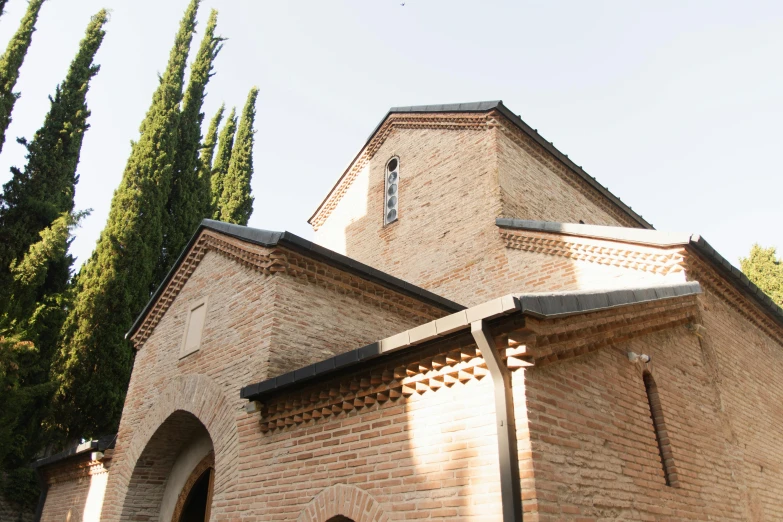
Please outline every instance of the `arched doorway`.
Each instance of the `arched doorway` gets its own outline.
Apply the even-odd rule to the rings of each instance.
[[[153,518],[162,522],[203,522],[208,520],[211,506],[214,478],[214,449],[212,441],[204,425],[191,413],[179,410],[171,414],[157,429],[142,452],[132,473],[120,520],[129,521]]]
[[[329,520],[325,522],[355,522],[351,519],[346,517],[339,515],[329,519]]]

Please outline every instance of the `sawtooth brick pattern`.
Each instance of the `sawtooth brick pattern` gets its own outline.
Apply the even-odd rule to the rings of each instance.
[[[159,428],[177,411],[189,412],[207,429],[215,447],[216,471],[213,517],[226,518],[231,508],[237,482],[237,421],[245,416],[239,388],[341,353],[444,315],[444,311],[397,293],[283,249],[272,250],[208,233],[194,265],[182,265],[183,276],[175,275],[176,291],[168,295],[164,311],[139,344],[118,438],[115,465],[104,510],[105,520],[131,519],[153,509],[143,504],[152,498],[144,489],[143,477],[160,487],[172,462],[161,463],[158,457],[147,459],[142,455]],[[182,358],[178,356],[190,304],[208,296],[207,318],[199,351]],[[187,441],[170,439],[167,447],[148,450],[176,454]],[[268,269],[273,258],[275,270]]]
[[[442,119],[408,115],[404,121],[394,117],[383,126],[382,141],[365,150],[360,159],[361,169],[354,165],[313,221],[319,242],[362,262],[468,306],[497,297],[504,281],[519,279],[520,272],[506,253],[503,245],[509,243],[508,237],[499,237],[494,218],[501,216],[543,220],[568,221],[623,226],[636,226],[632,219],[528,138],[524,138],[504,117],[494,112],[484,116],[483,125],[445,126]],[[393,156],[400,157],[399,220],[387,226],[383,225],[385,164]],[[341,194],[358,187],[349,187],[362,168],[368,171],[367,193],[343,198]],[[348,223],[344,216],[351,213],[341,204],[364,209]],[[528,291],[527,287],[505,285],[502,291]],[[345,227],[337,232],[333,227]]]
[[[319,383],[268,404],[265,412],[247,415],[239,424],[241,453],[236,511],[257,522],[290,520],[322,522],[328,519],[320,516],[340,514],[359,520],[406,520],[410,519],[484,521],[499,520],[501,509],[494,420],[493,389],[481,357],[467,337],[464,342],[424,354],[397,358],[327,382]],[[359,498],[358,510],[369,517],[353,517],[355,507],[334,510],[334,502],[322,500],[347,487]],[[399,384],[370,384],[373,375],[396,372]],[[452,372],[456,378],[442,381],[447,355],[462,372]],[[310,396],[318,403],[308,410],[320,412],[307,420],[299,419]],[[437,363],[442,355],[444,366]]]

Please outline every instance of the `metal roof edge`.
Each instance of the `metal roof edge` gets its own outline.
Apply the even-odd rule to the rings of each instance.
[[[114,447],[117,435],[114,434],[101,437],[101,438],[74,445],[62,451],[50,456],[35,461],[29,466],[35,469],[42,467],[93,451],[103,451]]]
[[[571,170],[580,176],[590,185],[617,206],[645,229],[654,229],[653,225],[646,220],[618,197],[613,194],[580,166],[576,164],[563,153],[531,127],[518,115],[514,113],[503,104],[502,100],[476,102],[393,107],[386,113],[370,134],[360,150],[307,221],[310,224],[345,176],[390,115],[397,113],[433,113],[437,112],[446,113],[465,113],[488,112],[492,110],[497,110],[505,117]]]
[[[496,218],[496,225],[500,227],[572,235],[656,246],[670,246],[681,245],[692,248],[720,271],[742,293],[752,299],[783,328],[783,309],[779,306],[732,264],[720,254],[699,234],[676,233],[620,227],[523,220],[512,218]]]
[[[569,315],[587,313],[659,300],[682,297],[702,293],[698,281],[638,288],[542,293],[514,294],[503,296],[399,333],[373,343],[258,383],[247,385],[240,389],[240,397],[251,401],[260,400],[271,394],[276,394],[321,377],[327,376],[404,349],[440,339],[469,328],[472,323],[479,320],[491,320],[504,315],[519,312],[542,318],[555,318]]]
[[[723,273],[729,281],[733,282],[736,287],[745,295],[753,300],[774,319],[779,326],[783,327],[783,309],[778,305],[743,273],[719,253],[700,235],[695,234],[691,236],[690,245],[700,254],[714,265],[719,272]]]
[[[364,279],[448,311],[454,311],[464,309],[463,305],[450,300],[343,255],[316,244],[290,232],[279,232],[259,229],[207,219],[203,219],[199,226],[153,295],[124,337],[128,340],[141,325],[148,314],[161,295],[203,230],[208,229],[245,241],[265,247],[284,246],[321,260],[341,270],[355,274]]]
[[[501,227],[562,234],[621,241],[662,246],[687,245],[693,235],[689,233],[669,232],[647,229],[613,226],[563,223],[500,217],[496,219],[496,225]]]
[[[619,207],[640,225],[646,229],[654,229],[654,226],[637,213],[628,205],[612,193],[594,177],[590,175],[580,166],[576,164],[565,154],[555,147],[553,143],[548,141],[541,136],[536,129],[529,126],[521,117],[509,110],[501,101],[496,108],[500,112],[526,134],[530,137],[567,167],[585,180],[590,185],[613,203]]]

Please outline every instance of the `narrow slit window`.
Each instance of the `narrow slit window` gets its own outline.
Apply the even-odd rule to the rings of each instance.
[[[643,378],[653,426],[655,434],[664,475],[667,486],[679,487],[679,483],[678,476],[674,462],[671,445],[663,414],[662,408],[657,386],[651,373],[645,371]]]
[[[385,169],[385,187],[384,226],[392,223],[398,219],[399,199],[399,182],[400,178],[399,173],[400,169],[399,158],[393,157],[387,163]]]

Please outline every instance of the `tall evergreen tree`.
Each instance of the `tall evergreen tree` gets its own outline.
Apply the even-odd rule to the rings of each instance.
[[[202,219],[209,216],[210,190],[209,180],[199,176],[199,150],[201,146],[201,131],[204,115],[201,111],[207,83],[212,75],[213,62],[222,46],[222,38],[215,36],[217,13],[213,8],[208,21],[207,27],[195,60],[191,67],[190,79],[183,100],[179,126],[179,134],[172,178],[171,193],[167,205],[164,226],[164,239],[157,282],[161,281],[171,267],[192,234]]]
[[[200,154],[199,163],[199,178],[209,187],[210,195],[204,210],[206,217],[212,217],[211,184],[211,178],[213,166],[213,158],[218,139],[219,127],[223,117],[225,109],[225,105],[223,103],[211,120],[207,134],[204,139]]]
[[[7,4],[7,0],[0,0],[0,14],[1,16],[4,12],[5,6]]]
[[[10,305],[0,316],[0,405],[0,459],[0,495],[23,505],[34,505],[37,487],[29,462],[52,439],[43,422],[48,416],[53,388],[47,378],[53,343],[47,337],[51,332],[52,317],[63,317],[67,294],[46,292],[49,268],[54,265],[51,261],[65,257],[70,241],[70,231],[85,213],[74,214],[64,213],[39,234],[39,241],[31,245],[27,253],[19,259],[12,262],[11,271],[12,277],[8,292]]]
[[[0,311],[9,287],[10,263],[23,255],[33,243],[39,240],[39,234],[64,212],[71,212],[74,207],[74,192],[78,177],[76,172],[85,131],[89,128],[87,121],[90,114],[85,100],[90,81],[98,72],[100,67],[93,64],[95,55],[103,40],[105,33],[103,27],[107,20],[107,10],[100,10],[90,21],[84,38],[63,82],[57,86],[54,96],[50,98],[50,108],[41,127],[30,142],[18,140],[27,147],[27,163],[23,170],[12,168],[12,179],[6,183],[0,201]],[[62,258],[51,260],[56,266],[50,267],[48,291],[62,291],[68,280],[72,259],[66,253]]]
[[[150,108],[140,127],[140,139],[134,143],[119,187],[114,194],[108,220],[93,254],[79,274],[75,301],[65,322],[53,373],[57,388],[55,399],[55,421],[68,432],[69,439],[93,436],[117,429],[132,364],[132,349],[123,336],[149,298],[159,259],[163,233],[161,221],[170,190],[171,176],[176,148],[182,87],[188,52],[193,35],[199,0],[191,0],[182,19],[166,69],[154,94]]]
[[[740,266],[742,271],[746,277],[763,291],[779,306],[783,307],[783,260],[777,257],[775,247],[764,248],[757,244],[754,244],[747,258],[740,258]]]
[[[223,180],[223,188],[219,204],[221,221],[246,225],[253,211],[253,204],[254,198],[251,194],[251,181],[253,173],[253,161],[252,157],[254,141],[254,132],[255,106],[258,93],[258,89],[254,86],[250,91],[242,113],[242,117],[237,131],[231,156],[228,170]]]
[[[233,107],[220,134],[217,149],[217,155],[215,158],[210,180],[211,186],[211,206],[213,219],[220,219],[221,214],[220,201],[222,196],[224,179],[227,173],[234,144],[234,140],[237,124],[236,109]]]
[[[19,28],[9,43],[5,52],[0,59],[0,152],[5,141],[5,133],[11,121],[11,115],[15,102],[19,97],[19,93],[13,92],[22,65],[29,47],[43,0],[30,0],[27,11],[21,21]]]

